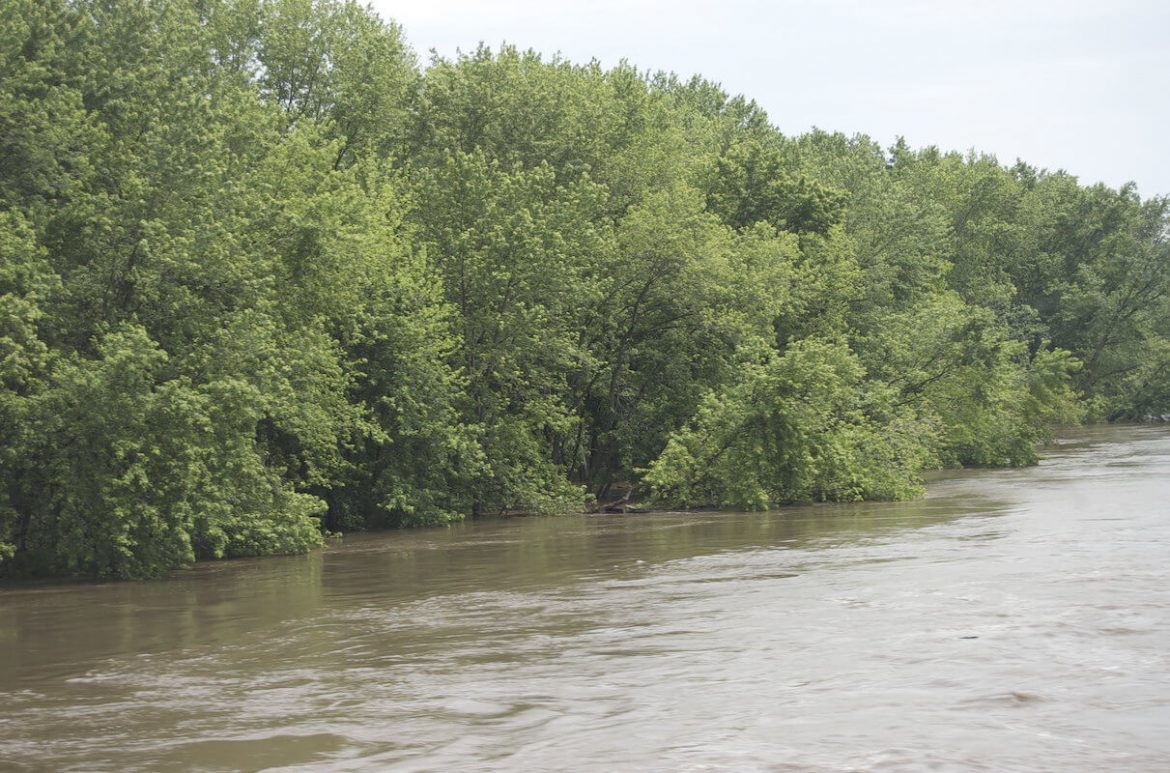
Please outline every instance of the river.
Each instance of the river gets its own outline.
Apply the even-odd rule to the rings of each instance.
[[[1129,427],[1090,429],[1065,439],[1034,469],[949,472],[931,483],[926,498],[907,503],[796,507],[765,514],[724,513],[616,515],[478,521],[444,529],[350,537],[310,556],[208,563],[159,582],[0,587],[0,769],[20,771],[304,770],[1031,771],[1170,771],[1170,429]]]

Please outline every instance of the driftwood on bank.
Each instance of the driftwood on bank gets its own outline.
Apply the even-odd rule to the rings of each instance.
[[[621,498],[608,503],[599,503],[588,512],[597,513],[643,513],[650,512],[649,509],[637,507],[630,502],[634,489],[632,488],[627,490]]]

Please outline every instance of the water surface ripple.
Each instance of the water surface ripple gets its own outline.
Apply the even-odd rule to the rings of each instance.
[[[765,514],[658,514],[476,522],[449,529],[352,537],[310,557],[210,563],[158,583],[0,587],[0,769],[84,771],[227,770],[735,770],[739,771],[950,770],[1027,771],[1170,771],[1170,432],[1157,428],[1108,428],[1082,432],[1052,450],[1036,469],[950,473],[932,483],[926,499],[908,503],[803,507]]]

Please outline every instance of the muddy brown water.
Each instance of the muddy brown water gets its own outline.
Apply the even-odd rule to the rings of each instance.
[[[206,564],[157,583],[0,587],[0,769],[21,771],[304,770],[633,770],[840,771],[845,770],[1170,771],[1170,428],[1092,429],[1067,438],[1032,469],[949,473],[931,483],[927,498],[909,503],[800,507],[767,514],[722,513],[617,515],[473,522],[446,529],[352,537],[310,556]]]

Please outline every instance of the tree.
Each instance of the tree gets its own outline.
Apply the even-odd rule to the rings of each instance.
[[[846,346],[838,342],[809,339],[793,345],[781,356],[767,349],[744,352],[746,360],[739,381],[705,398],[692,424],[672,435],[662,455],[650,465],[645,477],[656,495],[682,505],[724,504],[747,509],[760,509],[795,501],[842,501],[905,498],[921,491],[920,471],[932,460],[928,426],[897,413],[884,423],[875,419],[874,395],[868,393],[861,364]]]

